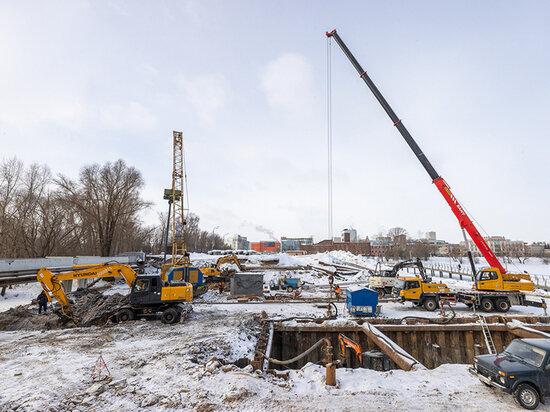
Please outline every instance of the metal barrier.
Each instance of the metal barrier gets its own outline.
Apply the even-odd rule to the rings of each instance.
[[[142,267],[141,262],[135,257],[127,254],[124,256],[102,257],[92,256],[63,257],[30,259],[4,259],[0,260],[0,287],[4,287],[18,284],[31,283],[37,281],[37,275],[40,268],[46,267],[54,273],[58,273],[73,270],[72,266],[86,264],[93,265],[116,261],[119,263],[126,264],[134,269],[138,269]]]

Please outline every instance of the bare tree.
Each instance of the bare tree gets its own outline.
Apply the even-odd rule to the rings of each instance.
[[[15,227],[15,222],[18,211],[16,201],[17,194],[21,186],[23,174],[23,163],[14,157],[3,161],[0,165],[0,255],[17,257],[18,243],[16,239],[18,234]]]
[[[425,242],[415,242],[410,248],[410,252],[412,256],[418,257],[423,260],[427,260],[431,255],[433,253],[433,249],[434,249],[431,245]]]
[[[393,227],[388,230],[387,235],[393,239],[396,237],[403,235],[407,236],[408,234],[407,230],[403,228],[399,227]]]
[[[75,181],[61,174],[56,180],[58,186],[65,204],[80,216],[81,223],[92,240],[97,239],[98,251],[102,256],[110,256],[114,250],[115,236],[121,238],[132,235],[138,214],[151,204],[141,198],[141,190],[144,184],[141,174],[137,169],[127,166],[123,160],[119,159],[113,163],[109,162],[102,166],[95,164],[85,167],[81,170],[79,180]]]

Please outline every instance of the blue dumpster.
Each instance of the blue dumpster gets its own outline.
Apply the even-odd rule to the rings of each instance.
[[[357,286],[352,286],[346,289],[346,305],[350,314],[357,316],[375,316],[379,313],[378,300],[378,295],[377,291],[368,288]]]

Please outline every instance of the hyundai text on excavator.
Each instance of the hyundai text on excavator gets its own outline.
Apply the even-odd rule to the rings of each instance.
[[[508,310],[511,304],[526,304],[525,294],[521,292],[534,291],[534,285],[528,274],[514,274],[508,273],[498,260],[496,256],[477,229],[463,207],[451,191],[449,186],[437,172],[406,128],[402,121],[395,113],[366,72],[361,66],[335,30],[326,33],[327,37],[333,38],[343,51],[382,107],[429,175],[435,185],[446,201],[459,222],[468,252],[468,256],[474,278],[474,288],[478,293],[472,295],[472,304],[478,306],[487,311],[492,311],[495,307],[499,310],[504,312]],[[406,299],[422,301],[423,289],[425,281],[421,276],[397,286],[400,292],[404,294]],[[477,272],[467,238],[466,232],[468,233],[475,244],[490,266],[491,267]],[[545,306],[544,302],[531,302],[537,306]],[[414,284],[419,286],[407,289],[402,286],[411,286]],[[435,299],[437,308],[437,296],[430,296],[430,300]]]
[[[160,316],[163,323],[175,323],[179,321],[184,308],[183,303],[191,301],[193,296],[193,287],[189,283],[165,285],[162,281],[160,275],[142,275],[138,276],[132,268],[126,265],[117,263],[107,263],[100,265],[87,265],[73,266],[73,271],[55,274],[46,268],[39,269],[37,279],[43,288],[48,300],[52,303],[52,296],[60,303],[61,308],[57,313],[65,324],[72,319],[75,323],[79,322],[74,317],[69,300],[66,295],[61,282],[65,280],[116,277],[121,277],[131,289],[129,297],[129,306],[121,308],[114,321],[125,321],[143,317]]]

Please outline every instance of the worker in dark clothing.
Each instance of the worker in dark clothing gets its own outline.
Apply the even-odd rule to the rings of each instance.
[[[222,294],[224,290],[224,283],[223,281],[219,281],[218,285],[219,289],[219,294]]]
[[[339,295],[340,297],[341,290],[338,284],[336,284],[334,290],[337,302],[338,300],[339,302]]]
[[[331,275],[329,275],[328,279],[329,285],[331,285],[332,286],[334,281],[334,277],[331,273]]]
[[[37,299],[39,306],[38,312],[40,315],[43,308],[45,313],[46,313],[47,309],[47,303],[48,301],[46,295],[44,291],[43,291],[38,295]]]

